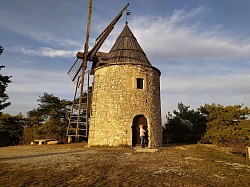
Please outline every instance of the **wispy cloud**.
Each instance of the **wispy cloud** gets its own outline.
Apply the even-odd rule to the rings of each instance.
[[[42,96],[44,92],[60,97],[62,99],[67,99],[71,100],[73,96],[74,85],[66,74],[63,72],[51,70],[46,71],[29,69],[24,71],[13,67],[12,71],[13,77],[11,78],[12,82],[7,88],[7,92],[9,96],[9,101],[13,104],[9,107],[3,110],[8,113],[15,114],[21,112],[25,115],[27,111],[37,108],[39,96]]]
[[[237,40],[237,37],[230,35],[228,31],[224,31],[222,25],[215,25],[208,28],[200,28],[204,26],[199,23],[199,16],[203,13],[204,9],[200,7],[189,12],[182,9],[174,11],[171,15],[163,17],[152,17],[146,16],[136,17],[132,20],[131,27],[139,42],[147,54],[154,59],[175,60],[203,60],[239,59],[243,59],[250,58],[250,42],[245,42]],[[246,37],[243,41],[247,41]]]
[[[214,76],[216,75],[210,76],[208,75],[193,77],[188,76],[188,75],[180,77],[176,77],[162,76],[161,79],[162,84],[161,89],[162,92],[177,94],[182,93],[194,95],[197,94],[215,94],[215,95],[219,93],[230,94],[234,93],[237,94],[245,94],[250,93],[250,88],[247,83],[250,78],[250,74],[233,74],[235,75],[220,76],[220,75]]]
[[[199,8],[195,8],[188,12],[185,11],[185,9],[180,9],[174,10],[172,14],[170,15],[168,19],[168,23],[171,24],[176,25],[178,23],[191,19],[196,17],[200,15],[204,10],[204,8],[202,7],[197,7]]]
[[[12,72],[15,76],[11,77],[12,83],[8,86],[8,91],[16,93],[28,93],[32,91],[32,93],[49,92],[66,92],[71,90],[72,89],[73,90],[74,85],[64,71],[56,71],[52,69],[50,70],[45,71],[41,70],[34,70],[30,69],[26,71],[20,71],[20,69],[14,69],[13,67]]]
[[[16,47],[14,50],[14,51],[23,53],[24,54],[30,56],[35,56],[48,57],[52,58],[59,57],[74,57],[76,55],[77,51],[64,50],[60,49],[55,49],[48,47],[43,47],[36,49],[29,49],[21,47]]]

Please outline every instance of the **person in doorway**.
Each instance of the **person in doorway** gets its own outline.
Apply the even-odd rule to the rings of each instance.
[[[143,129],[143,125],[139,125],[140,131],[141,147],[142,148],[146,147],[144,146],[145,136],[145,132],[147,132]]]

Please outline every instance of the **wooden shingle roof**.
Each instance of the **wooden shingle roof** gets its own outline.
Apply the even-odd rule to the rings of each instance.
[[[108,64],[119,63],[119,64],[124,63],[134,63],[138,64],[147,65],[151,66],[151,65],[144,52],[137,41],[137,40],[131,31],[127,24],[126,24],[124,28],[111,49],[108,56],[109,56]]]

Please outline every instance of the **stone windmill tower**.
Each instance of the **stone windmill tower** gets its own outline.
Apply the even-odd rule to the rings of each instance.
[[[146,138],[148,147],[160,147],[162,143],[161,108],[160,105],[160,71],[151,65],[145,54],[128,26],[127,21],[125,26],[109,53],[98,52],[101,46],[108,36],[129,5],[128,3],[102,33],[98,37],[94,46],[89,52],[88,48],[88,44],[90,32],[90,26],[92,10],[92,0],[88,0],[88,17],[86,37],[84,52],[77,52],[77,59],[70,69],[68,74],[76,84],[75,95],[72,104],[67,131],[67,135],[69,143],[73,138],[78,141],[82,138],[88,138],[88,142],[89,146],[102,145],[115,146],[124,145],[135,146],[140,143],[139,130],[139,125],[143,125],[144,129],[147,130]],[[87,66],[87,62],[92,62],[92,66],[89,74],[94,75],[93,88],[91,106],[91,112],[89,105],[89,86],[85,90],[87,93],[87,99],[84,95],[84,83]],[[89,78],[86,82],[89,84]]]
[[[162,145],[161,107],[160,104],[160,71],[156,68],[152,66],[126,22],[126,24],[109,53],[101,53],[102,59],[103,59],[99,66],[94,69],[94,83],[92,99],[92,104],[88,142],[89,146],[98,145],[118,146],[123,145],[135,146],[140,143],[139,136],[139,125],[142,124],[147,131],[147,143],[148,147],[158,147]]]

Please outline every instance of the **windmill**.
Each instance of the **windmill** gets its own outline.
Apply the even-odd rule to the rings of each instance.
[[[90,74],[93,75],[94,69],[105,63],[106,57],[105,53],[99,52],[98,51],[106,39],[113,29],[115,25],[119,20],[122,16],[123,13],[127,8],[130,5],[128,4],[124,7],[107,27],[103,31],[98,37],[95,44],[93,48],[89,52],[89,46],[88,46],[90,31],[90,27],[92,12],[92,0],[88,0],[88,15],[86,37],[84,49],[84,52],[78,52],[76,56],[77,59],[68,72],[69,76],[76,85],[74,97],[70,114],[68,127],[67,130],[67,136],[73,138],[71,137],[75,137],[77,141],[81,137],[88,137],[89,109],[89,78]],[[86,72],[87,66],[87,62],[92,63],[90,71]],[[86,84],[86,90],[83,89]],[[87,81],[87,84],[84,82]],[[87,78],[85,77],[87,74]]]

